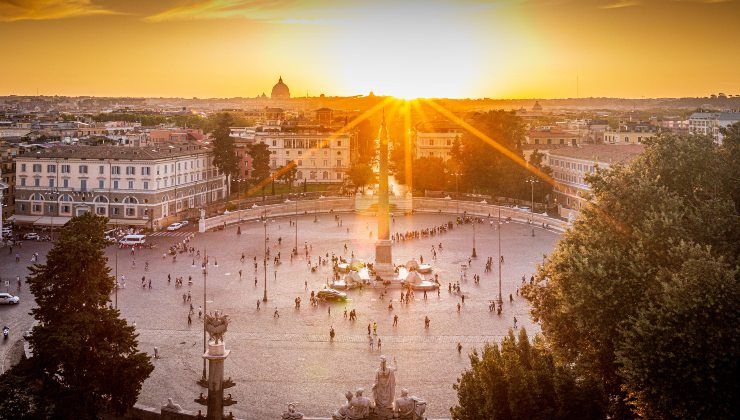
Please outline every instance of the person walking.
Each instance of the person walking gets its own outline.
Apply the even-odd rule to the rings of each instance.
[[[514,329],[517,329],[517,318],[515,317],[513,318],[514,324]]]
[[[369,323],[367,327],[367,333],[369,337],[371,334],[371,324]]]
[[[382,345],[381,338],[378,338],[378,340],[377,347],[379,352],[381,351]]]
[[[330,334],[330,342],[333,342],[335,335],[335,331],[332,325],[330,328],[329,336]]]
[[[377,324],[374,320],[373,322],[373,335],[376,336],[377,336]]]
[[[191,313],[189,312],[187,318],[187,322],[189,327],[192,323],[192,320]]]
[[[370,349],[371,351],[374,350],[374,340],[372,336],[368,336]]]
[[[260,301],[261,300],[257,299],[257,310],[260,310]]]
[[[461,354],[462,346],[460,342],[457,343],[457,348],[458,354]]]
[[[273,316],[275,318],[279,318],[280,316],[277,308],[276,306]]]
[[[397,326],[398,324],[398,315],[394,315],[393,324],[393,326]]]

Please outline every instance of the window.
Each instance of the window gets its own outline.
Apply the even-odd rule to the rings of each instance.
[[[70,173],[70,165],[66,164],[62,164],[64,165],[61,165],[61,172],[64,173]]]
[[[143,188],[144,190],[148,190],[149,188],[149,183],[148,181],[144,181],[143,184]]]
[[[35,213],[41,213],[43,212],[43,208],[42,204],[37,203],[33,203],[32,206],[32,212]]]
[[[342,174],[341,173],[337,173],[336,175],[336,179],[339,180],[343,179],[342,178]]]
[[[35,180],[34,178],[34,185],[35,187],[39,187],[40,185],[40,179],[36,178]]]
[[[341,167],[342,165],[342,161],[341,159],[337,159],[337,167]]]
[[[87,189],[87,180],[83,180],[85,179],[81,180],[80,181],[80,187],[81,191],[86,191]]]
[[[341,147],[342,146],[342,142],[343,141],[339,140],[337,142],[337,147]]]
[[[142,167],[141,170],[141,174],[144,175],[150,175],[151,171],[151,168],[149,167]]]
[[[101,206],[97,206],[96,209],[96,214],[99,215],[104,216],[106,213],[106,208]]]
[[[22,164],[21,165],[21,171],[24,172],[26,171],[26,164],[24,163]]]
[[[67,179],[63,179],[63,186],[64,188],[68,188],[69,186],[69,180]]]
[[[135,167],[131,166],[127,166],[126,169],[126,175],[135,175]]]
[[[55,182],[54,178],[49,178],[49,186],[50,188],[54,188],[55,184],[54,186],[54,180]]]
[[[337,155],[342,155],[342,152],[341,151],[337,151]]]
[[[42,165],[40,164],[33,164],[33,166],[32,168],[34,173],[40,173]]]
[[[111,174],[114,175],[120,175],[121,171],[120,170],[120,166],[112,166],[111,170]]]
[[[104,182],[105,184],[104,180],[99,180],[98,185],[99,185],[98,187],[99,189],[103,189],[104,187]]]
[[[99,168],[99,174],[101,174],[101,175],[105,173],[105,169],[103,168],[106,168],[102,165],[100,165]]]
[[[52,164],[48,164],[50,165],[47,165],[47,172],[54,173],[56,172],[56,165]]]
[[[26,186],[26,178],[20,178],[20,185],[22,186]]]
[[[277,142],[276,140],[272,140],[272,146],[277,146]]]
[[[128,181],[128,189],[134,189],[134,182],[132,181]]]
[[[82,174],[86,174],[88,173],[88,169],[87,165],[80,165],[79,168],[79,173]]]

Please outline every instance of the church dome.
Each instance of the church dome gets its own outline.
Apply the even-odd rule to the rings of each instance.
[[[290,99],[290,93],[289,89],[287,85],[283,83],[282,77],[280,77],[278,83],[274,85],[272,89],[271,96],[272,99]]]

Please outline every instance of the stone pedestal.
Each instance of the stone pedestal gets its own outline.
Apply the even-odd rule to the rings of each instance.
[[[391,280],[396,278],[395,268],[392,261],[392,241],[386,239],[377,240],[375,247],[376,259],[373,267],[377,275],[381,277],[384,280]]]
[[[215,344],[213,343],[208,343],[208,350],[202,357],[208,361],[209,367],[207,409],[207,420],[223,420],[224,395],[224,390],[223,386],[224,378],[224,362],[231,350],[226,350],[223,342]]]

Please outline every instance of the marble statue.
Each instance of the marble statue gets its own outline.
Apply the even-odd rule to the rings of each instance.
[[[380,361],[380,367],[376,370],[375,381],[373,389],[376,411],[382,416],[392,411],[393,404],[395,396],[395,371],[398,369],[394,358],[394,366],[391,367],[387,366],[385,356],[381,356]]]
[[[204,318],[205,328],[209,335],[210,340],[208,341],[213,341],[217,344],[223,341],[223,337],[227,330],[229,319],[228,315],[224,315],[217,311],[213,315],[205,314]]]
[[[359,388],[356,392],[355,397],[350,401],[348,417],[346,418],[349,420],[358,420],[369,419],[371,402],[369,398],[363,396],[364,388]]]
[[[348,420],[349,416],[351,400],[352,400],[354,395],[351,391],[346,391],[345,396],[347,402],[334,412],[332,414],[332,420]]]
[[[303,419],[304,415],[296,410],[297,403],[289,403],[288,406],[288,410],[282,413],[282,420],[299,420]]]
[[[409,392],[404,387],[401,391],[401,396],[395,402],[395,413],[398,418],[404,420],[419,420],[424,418],[423,415],[426,409],[426,402],[416,396],[410,397],[408,396]]]
[[[165,411],[178,412],[182,411],[182,409],[181,405],[177,404],[175,404],[171,398],[166,399],[168,400],[167,404],[161,407],[161,411]]]

